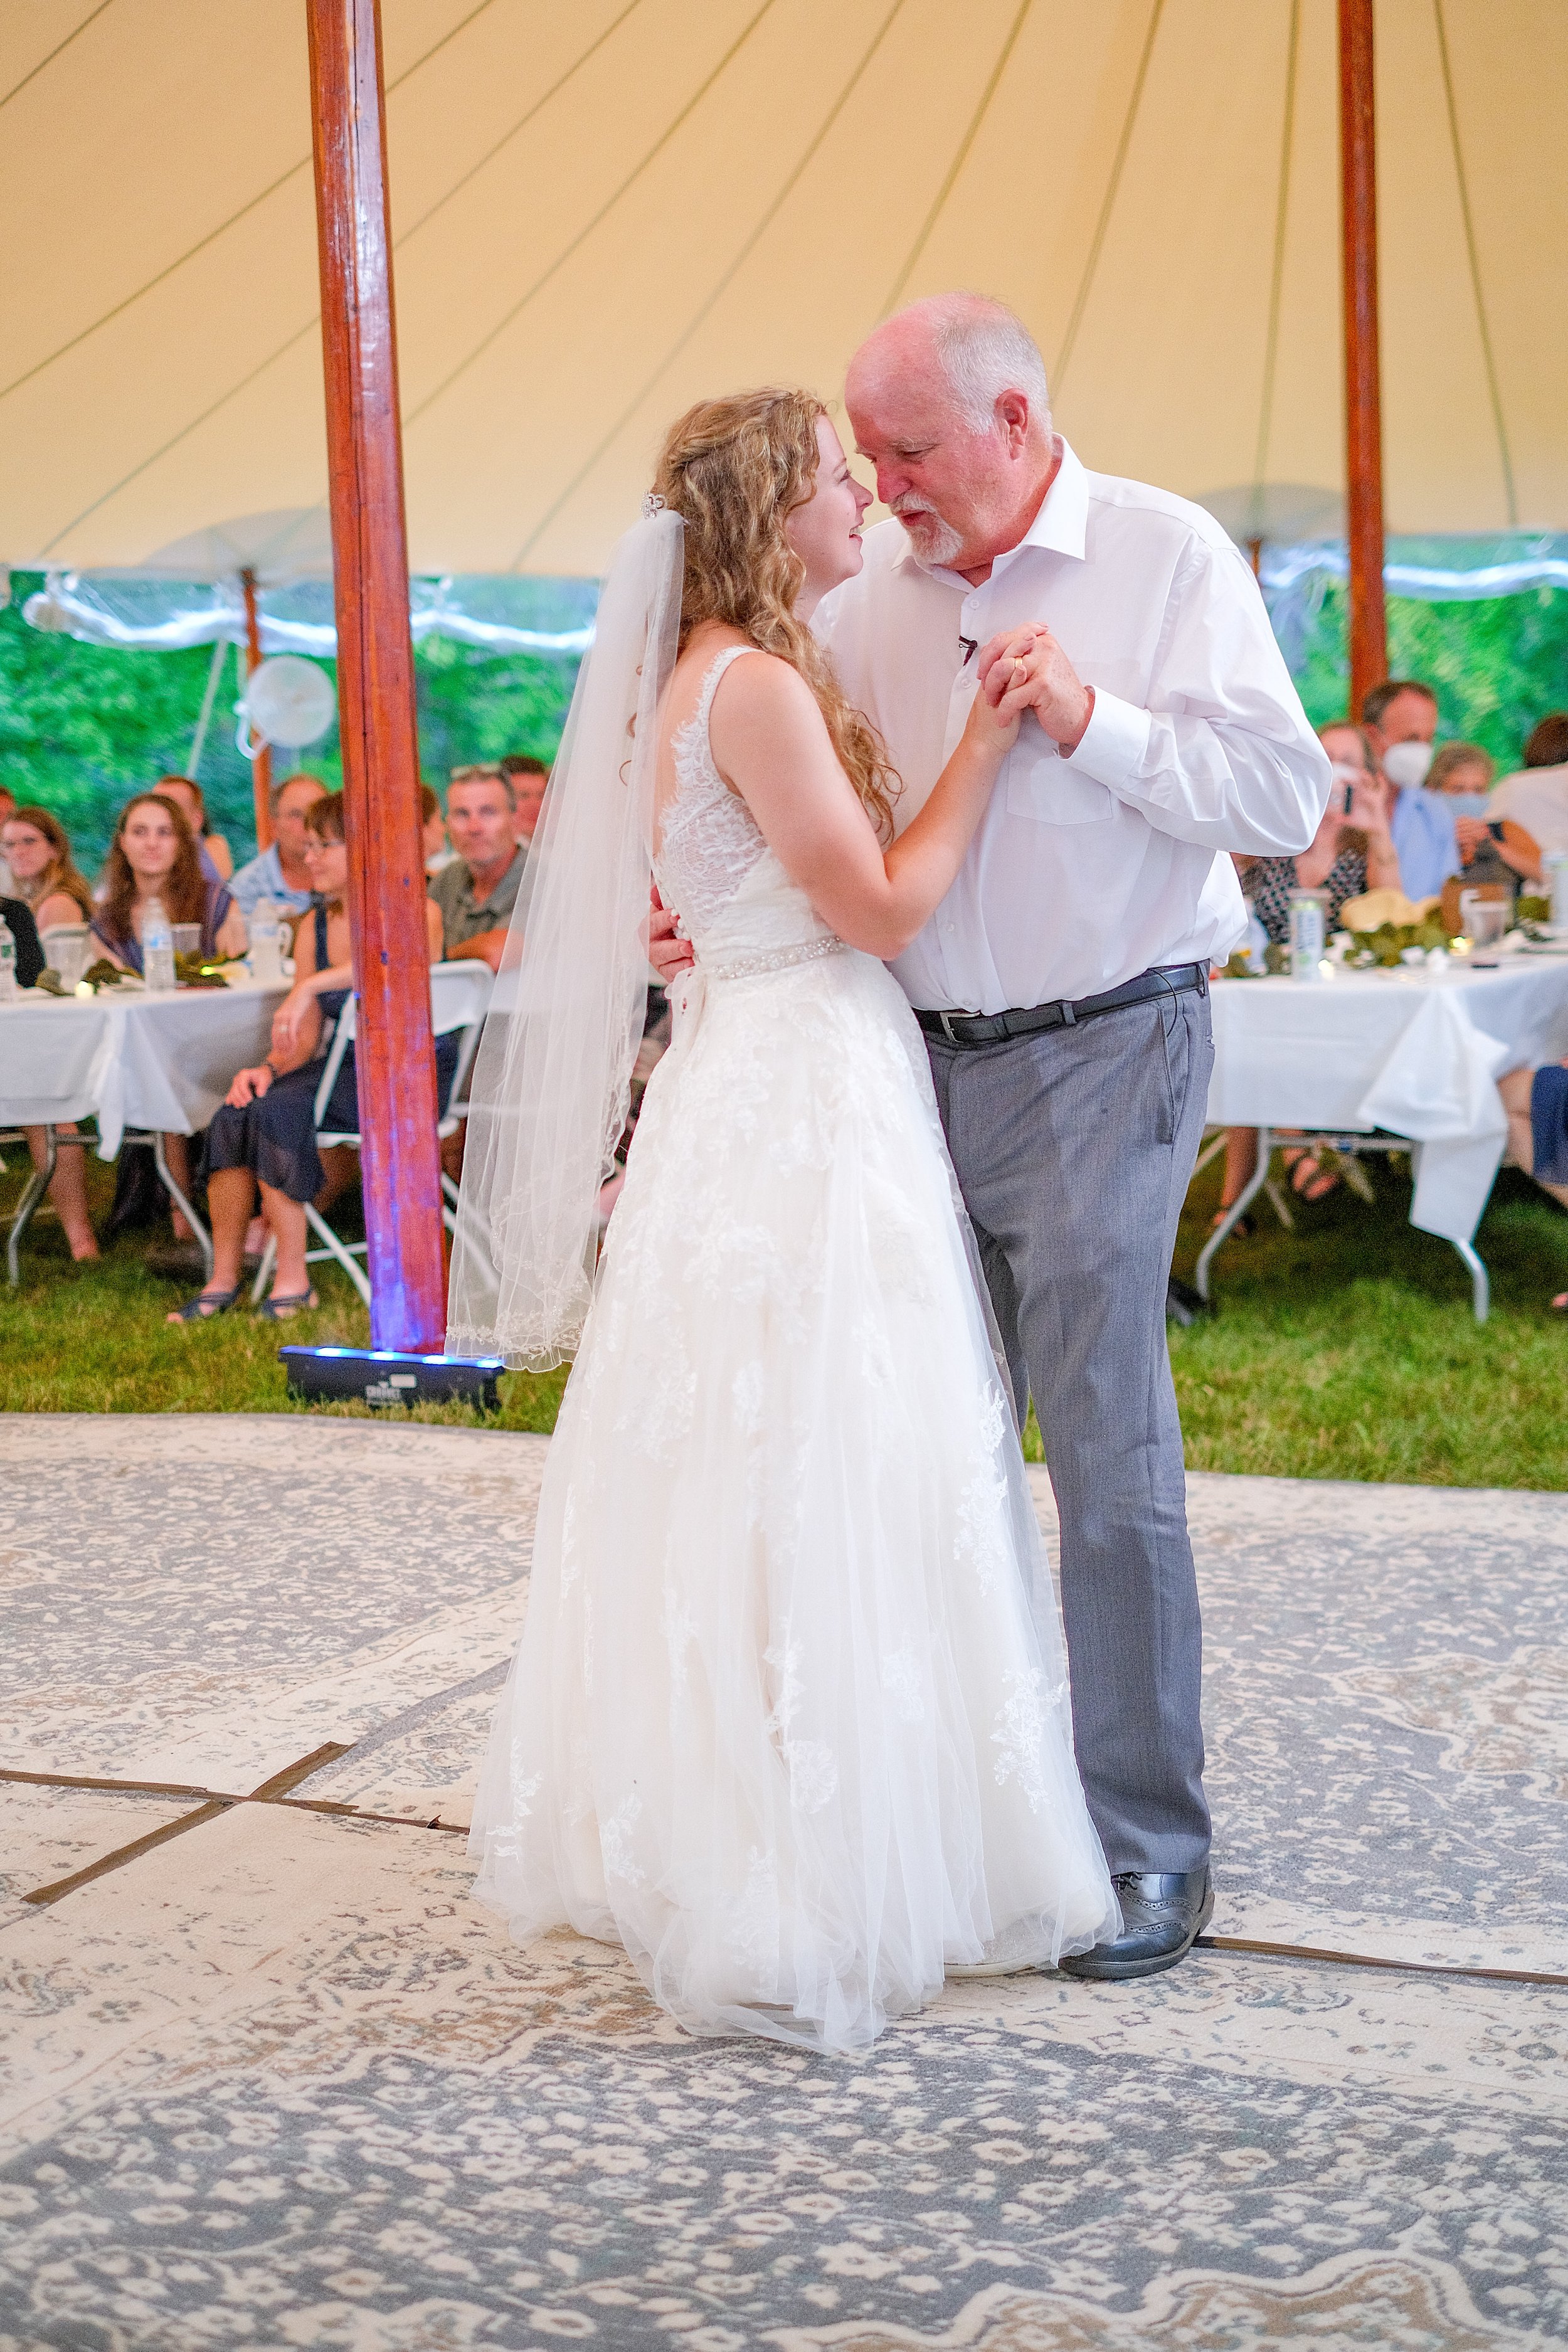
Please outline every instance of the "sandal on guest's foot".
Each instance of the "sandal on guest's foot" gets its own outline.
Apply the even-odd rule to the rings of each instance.
[[[231,1309],[240,1293],[237,1286],[223,1291],[205,1290],[166,1316],[167,1324],[186,1324],[212,1319]]]
[[[301,1293],[280,1296],[275,1293],[263,1302],[257,1311],[258,1319],[275,1322],[291,1319],[299,1313],[316,1310],[320,1306],[319,1297],[313,1288]]]
[[[1549,1303],[1550,1311],[1557,1316],[1568,1317],[1568,1291],[1554,1296]]]
[[[1284,1155],[1291,1191],[1299,1199],[1313,1204],[1326,1199],[1341,1181],[1338,1173],[1323,1165],[1316,1155],[1307,1150]]]
[[[1229,1237],[1251,1238],[1257,1231],[1250,1213],[1245,1213],[1231,1226]],[[1211,1230],[1218,1230],[1229,1217],[1232,1204],[1222,1203],[1211,1220]]]

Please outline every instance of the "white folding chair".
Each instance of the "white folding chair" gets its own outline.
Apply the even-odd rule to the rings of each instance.
[[[465,1093],[494,982],[488,967],[477,960],[437,963],[431,970],[432,1027],[435,1036],[461,1032],[458,1055],[446,1110],[438,1122],[437,1135],[442,1140],[455,1131],[468,1113]],[[339,1016],[313,1105],[317,1150],[342,1145],[359,1149],[360,1131],[323,1126],[344,1055],[354,1038],[356,1001],[351,993]],[[304,1204],[307,1223],[322,1246],[305,1251],[307,1265],[331,1259],[341,1265],[368,1306],[372,1288],[364,1269],[357,1261],[367,1255],[367,1242],[345,1242],[311,1202]],[[269,1234],[251,1292],[252,1303],[259,1303],[270,1280],[276,1255],[276,1244]],[[443,1174],[443,1222],[449,1232],[456,1232],[456,1189]]]

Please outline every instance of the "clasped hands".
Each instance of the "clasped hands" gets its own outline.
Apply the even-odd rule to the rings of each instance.
[[[1014,697],[1016,708],[1032,708],[1042,730],[1057,742],[1064,757],[1079,748],[1093,710],[1093,688],[1086,688],[1051,631],[1040,624],[996,634],[975,656],[979,688],[994,708],[1005,694]]]
[[[1084,686],[1051,631],[1042,624],[998,633],[975,656],[979,688],[994,709],[1008,696],[1014,697],[1014,709],[1033,709],[1042,730],[1057,742],[1064,757],[1078,748],[1093,710],[1093,689]],[[694,961],[690,943],[676,932],[676,917],[664,907],[656,884],[651,889],[647,940],[649,961],[663,985],[668,985]]]

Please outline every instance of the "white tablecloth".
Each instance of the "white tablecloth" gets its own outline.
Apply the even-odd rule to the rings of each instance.
[[[32,992],[0,1008],[0,1124],[58,1124],[98,1114],[101,1158],[114,1157],[126,1127],[189,1134],[205,1128],[224,1098],[237,1069],[259,1062],[268,1048],[272,1013],[287,989],[246,983],[236,987],[142,994],[101,993],[91,1000],[55,999]]]
[[[1411,1223],[1447,1239],[1469,1242],[1485,1207],[1506,1140],[1507,1123],[1494,1082],[1504,1070],[1568,1055],[1568,957],[1510,956],[1494,971],[1339,972],[1319,984],[1279,979],[1215,982],[1212,992],[1216,1057],[1208,1099],[1208,1119],[1223,1125],[1367,1131],[1378,1129],[1412,1139],[1415,1179]]]

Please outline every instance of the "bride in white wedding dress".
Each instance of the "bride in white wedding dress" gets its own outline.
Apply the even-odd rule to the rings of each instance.
[[[804,623],[816,599],[858,568],[862,492],[816,400],[771,392],[702,404],[672,430],[657,478],[664,506],[622,542],[556,777],[510,1016],[490,1023],[481,1057],[454,1268],[451,1344],[487,1343],[535,1364],[576,1353],[542,1481],[526,1626],[495,1720],[473,1814],[479,1894],[523,1941],[562,1926],[624,1947],[656,2000],[687,2028],[853,2053],[961,1969],[1046,1965],[1116,1930],[1116,1901],[1075,1771],[1060,1627],[917,1024],[881,958],[900,951],[950,887],[1018,719],[984,694],[926,806],[891,840],[892,779],[869,726],[843,701]],[[594,1272],[592,1200],[621,1128],[646,968],[635,929],[650,868],[696,949],[672,1048],[652,1076],[603,1256]]]

